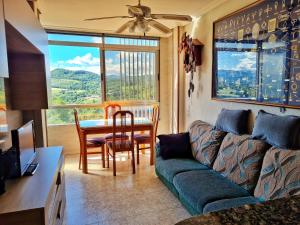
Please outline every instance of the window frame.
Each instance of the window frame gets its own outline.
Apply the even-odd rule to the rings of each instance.
[[[99,34],[84,32],[75,32],[59,31],[47,30],[48,35],[49,34],[80,35],[85,36],[90,36],[101,37],[101,43],[82,42],[70,41],[48,40],[48,45],[65,46],[92,47],[99,48],[100,61],[100,65],[101,75],[100,73],[101,99],[100,104],[77,104],[55,105],[50,104],[49,109],[78,108],[89,108],[93,107],[97,108],[101,108],[105,106],[107,101],[106,90],[106,79],[105,56],[105,51],[114,51],[137,52],[148,52],[155,53],[155,71],[156,93],[156,100],[122,100],[112,101],[119,103],[124,106],[137,105],[151,105],[156,104],[160,102],[160,39],[156,37],[147,37],[133,36],[123,35],[103,34]],[[140,46],[136,45],[114,44],[105,44],[105,38],[108,37],[128,38],[133,39],[154,40],[158,41],[158,46]],[[50,102],[52,102],[52,95],[48,96],[51,98]]]

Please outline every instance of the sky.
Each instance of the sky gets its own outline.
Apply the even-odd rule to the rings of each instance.
[[[50,63],[50,67],[51,71],[57,68],[62,68],[70,70],[83,70],[92,72],[100,75],[100,53],[98,47],[87,47],[71,46],[53,45],[49,45]],[[105,57],[106,67],[106,75],[120,75],[120,51],[106,51]],[[76,42],[80,42],[101,43],[101,38],[99,37],[72,35],[50,34],[48,36],[49,40],[72,41]],[[110,37],[105,39],[106,43],[113,44],[119,44],[120,40],[121,39],[117,38]],[[128,44],[142,44],[142,40],[126,39],[128,42]],[[148,41],[147,45],[155,45],[158,43],[154,41]]]
[[[257,68],[257,53],[249,51],[248,52],[236,51],[218,51],[218,70],[227,70],[244,71],[246,70],[255,72]],[[265,73],[276,74],[282,72],[284,68],[283,68],[285,61],[285,53],[279,52],[275,53],[271,53],[267,50],[261,55],[263,60]],[[233,47],[236,48],[233,43],[220,43],[217,47],[226,48],[226,47],[231,48]],[[268,49],[276,47],[279,47],[283,44],[279,43],[272,43],[272,46],[268,46],[269,43],[264,43],[267,44],[264,49]],[[244,44],[240,47],[251,49],[254,47],[253,44]]]
[[[218,70],[223,70],[246,71],[251,71],[255,73],[257,69],[256,54],[258,53],[252,52],[227,52],[223,51],[218,53]],[[262,60],[263,66],[261,71],[263,75],[268,77],[271,76],[275,76],[275,75],[281,79],[285,71],[285,61],[286,57],[285,53],[267,54],[263,54]]]
[[[230,52],[220,51],[222,52],[218,52],[218,69],[221,70],[246,70],[255,71],[256,69],[256,53],[250,52]]]

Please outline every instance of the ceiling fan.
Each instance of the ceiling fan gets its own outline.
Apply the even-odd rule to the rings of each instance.
[[[147,33],[150,29],[150,27],[153,27],[162,32],[167,34],[171,32],[171,29],[161,23],[157,22],[156,19],[178,20],[179,21],[192,21],[192,17],[188,15],[165,14],[152,14],[151,12],[151,8],[143,5],[141,5],[140,0],[139,0],[138,5],[134,6],[129,5],[125,5],[128,7],[128,12],[129,16],[117,16],[105,17],[93,18],[85,19],[85,21],[91,21],[109,19],[119,18],[126,19],[132,19],[121,26],[116,32],[117,33],[121,33],[127,29],[128,27],[130,33],[134,33],[136,29],[137,29],[143,33]]]

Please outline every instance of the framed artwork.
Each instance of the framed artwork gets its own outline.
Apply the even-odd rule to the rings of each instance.
[[[218,100],[234,101],[275,106],[295,108],[300,108],[300,60],[299,56],[300,48],[300,0],[267,0],[263,1],[259,1],[219,20],[214,23],[213,52],[213,75],[212,98]]]

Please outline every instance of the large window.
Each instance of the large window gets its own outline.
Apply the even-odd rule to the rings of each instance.
[[[51,77],[51,108],[47,112],[47,118],[48,124],[64,124],[73,122],[72,108],[77,107],[81,108],[80,115],[87,119],[95,119],[100,117],[104,114],[100,109],[105,101],[124,101],[133,103],[138,101],[149,102],[157,101],[159,97],[158,88],[158,61],[159,41],[155,39],[141,39],[118,37],[76,35],[56,34],[48,34],[49,46]]]

